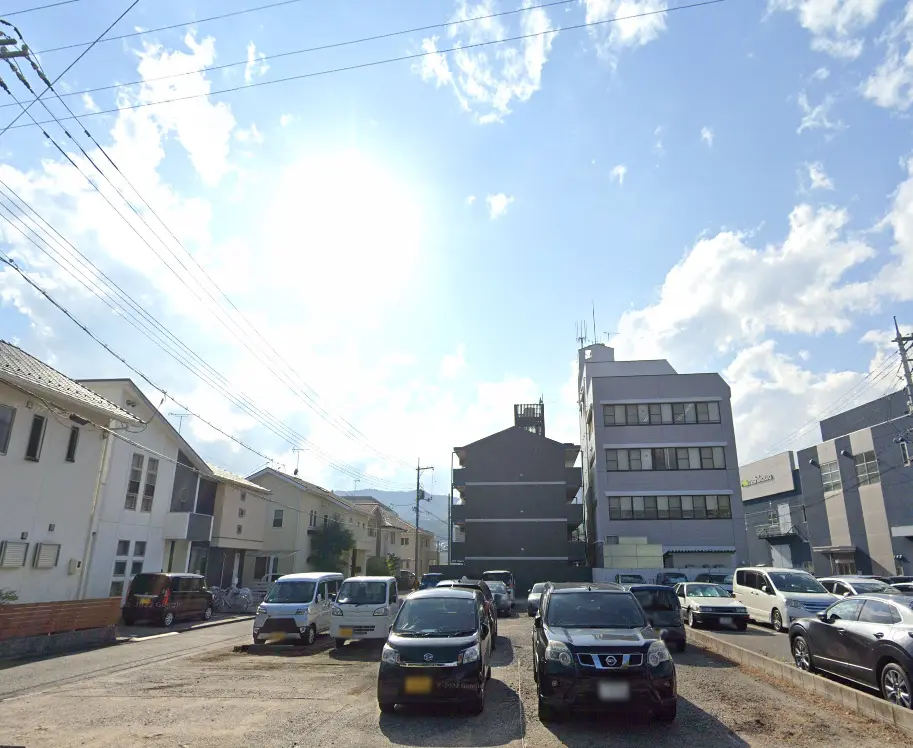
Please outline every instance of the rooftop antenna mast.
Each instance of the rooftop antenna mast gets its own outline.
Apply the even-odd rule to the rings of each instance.
[[[300,460],[300,453],[308,450],[305,448],[296,448],[292,450],[296,455],[296,467],[293,474],[294,476],[298,476],[299,472]]]

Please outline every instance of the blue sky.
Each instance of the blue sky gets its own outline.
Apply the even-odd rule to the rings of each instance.
[[[141,85],[66,98],[85,126],[219,288],[213,287],[163,227],[147,214],[155,233],[140,224],[98,174],[92,177],[150,244],[144,243],[35,127],[12,128],[0,138],[0,177],[174,335],[228,379],[230,386],[210,387],[155,346],[2,220],[2,249],[104,341],[176,399],[240,441],[331,488],[363,487],[407,487],[415,458],[435,465],[435,491],[446,485],[450,449],[510,424],[512,404],[545,397],[549,435],[577,439],[574,383],[575,325],[595,308],[598,334],[610,332],[619,358],[667,357],[680,371],[720,370],[733,387],[740,458],[760,457],[772,446],[797,448],[817,438],[808,420],[836,405],[874,398],[896,386],[896,361],[885,367],[892,314],[913,323],[913,183],[909,111],[913,98],[913,4],[880,0],[732,0],[686,10],[663,0],[581,0],[539,8],[533,2],[418,0],[301,2],[96,45],[58,84],[60,94],[142,80]],[[0,270],[0,334],[75,377],[134,376],[6,269]],[[83,0],[11,17],[52,79],[82,50],[42,51],[95,38],[130,3]],[[142,0],[110,34],[125,34],[268,4],[265,0],[154,3]],[[464,50],[103,115],[95,112],[458,46]],[[265,461],[193,418],[185,425],[210,459],[245,474]],[[243,395],[318,446],[296,458],[289,443],[225,400],[225,390]],[[274,54],[523,8],[520,13],[275,59]],[[270,347],[257,339],[227,305],[215,314],[194,298],[204,287],[220,304],[223,290]],[[87,175],[94,171],[55,123],[45,127]],[[90,141],[79,135],[85,149],[125,194],[129,190]],[[23,101],[28,92],[9,73],[0,75]],[[298,373],[291,389],[282,384],[286,364]],[[465,48],[526,33],[526,40]],[[0,108],[3,125],[20,110]]]

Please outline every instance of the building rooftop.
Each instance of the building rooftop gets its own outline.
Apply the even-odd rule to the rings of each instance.
[[[212,476],[219,482],[231,484],[259,493],[270,494],[270,490],[264,487],[249,481],[239,475],[230,472],[222,468],[209,464],[208,466],[212,473]]]

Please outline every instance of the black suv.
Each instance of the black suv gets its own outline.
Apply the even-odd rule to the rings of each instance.
[[[533,664],[540,720],[548,720],[566,713],[574,708],[601,709],[614,705],[625,708],[650,710],[660,721],[674,721],[677,710],[677,688],[675,667],[668,649],[657,631],[652,628],[644,611],[633,593],[616,584],[577,583],[549,584],[545,588],[533,630]]]

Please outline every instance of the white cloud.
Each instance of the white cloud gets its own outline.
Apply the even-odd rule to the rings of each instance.
[[[820,67],[812,74],[811,79],[813,80],[822,81],[827,80],[830,75],[830,70],[826,67]]]
[[[886,52],[884,58],[875,71],[865,82],[862,87],[863,95],[882,107],[906,111],[913,103],[913,0],[907,5],[902,17],[892,24],[885,36]]]
[[[810,32],[812,39],[811,45],[814,50],[824,52],[836,58],[851,60],[860,57],[864,47],[864,41],[859,35],[876,20],[881,7],[886,0],[768,0],[768,12],[783,11],[795,13],[801,26]]]
[[[663,0],[583,0],[586,7],[585,23],[593,23],[607,21],[611,19],[627,19],[591,27],[588,32],[596,41],[598,55],[613,65],[617,65],[618,57],[623,50],[643,46],[657,39],[666,29],[666,13],[659,12],[668,9],[668,3]]]
[[[443,357],[440,367],[440,375],[442,379],[449,380],[455,379],[466,369],[467,365],[465,358],[466,345],[460,342],[455,353],[448,354]]]
[[[506,213],[510,204],[514,202],[514,197],[501,193],[489,195],[485,198],[489,208],[490,219],[494,220]]]
[[[555,29],[546,10],[539,8],[530,0],[523,0],[523,7],[532,9],[519,15],[519,33],[508,32],[500,19],[495,18],[448,26],[447,47],[459,47],[451,56],[453,67],[443,54],[428,54],[412,68],[426,81],[434,83],[436,87],[452,87],[462,109],[482,124],[500,122],[511,113],[513,102],[527,102],[541,87],[542,73],[557,33],[545,33]],[[459,0],[452,21],[458,21],[490,15],[497,11],[493,0],[483,0],[471,5],[467,0]],[[502,40],[511,35],[533,35],[515,44],[503,44],[466,50],[463,46]],[[439,37],[424,38],[420,47],[424,53],[439,50]]]
[[[662,139],[663,127],[661,126],[657,126],[654,131],[654,136],[655,140],[654,147],[654,151],[657,156],[661,156],[665,155],[665,150]]]
[[[474,195],[469,195],[466,199],[466,204],[468,205],[472,205],[474,204],[476,200],[476,196]]]
[[[611,178],[616,180],[620,186],[623,182],[627,172],[627,166],[619,164],[614,167],[611,172]]]
[[[824,189],[833,190],[834,186],[832,181],[827,175],[821,162],[806,164],[811,189]]]
[[[714,139],[714,133],[712,129],[706,126],[701,129],[701,137],[702,141],[706,143],[708,147],[712,147]]]
[[[235,136],[239,142],[246,143],[262,144],[264,141],[263,135],[259,131],[255,123],[252,123],[250,129],[236,129]]]
[[[82,99],[83,105],[86,112],[98,112],[100,109],[97,104],[89,93],[82,93]]]
[[[250,41],[247,48],[247,62],[245,68],[244,75],[245,83],[250,84],[253,80],[255,76],[262,77],[269,69],[269,65],[264,61],[265,54],[257,52],[254,42]]]
[[[821,103],[813,106],[809,102],[806,93],[802,91],[798,98],[798,103],[803,114],[801,122],[797,130],[798,134],[811,129],[839,130],[844,126],[840,120],[832,121],[829,117],[830,111],[835,102],[833,96],[826,96]]]
[[[280,116],[280,127],[286,127],[296,121],[298,118],[291,114],[284,114]]]

